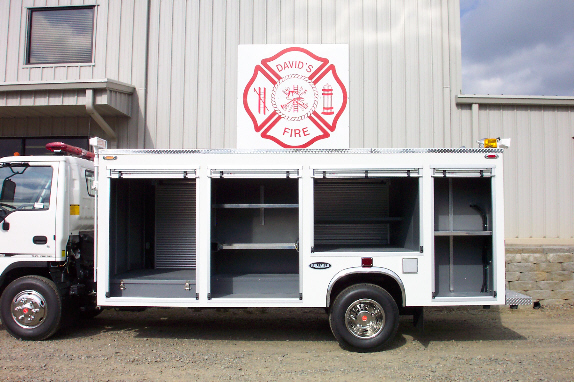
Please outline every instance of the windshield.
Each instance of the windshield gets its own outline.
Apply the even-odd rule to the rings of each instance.
[[[2,209],[17,210],[25,210],[48,209],[50,204],[50,199],[52,175],[52,167],[48,166],[23,166],[9,166],[0,168],[0,180],[1,184],[0,195],[0,203]]]

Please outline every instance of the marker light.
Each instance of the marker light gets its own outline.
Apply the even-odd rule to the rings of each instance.
[[[369,268],[373,266],[373,258],[369,257],[365,257],[361,259],[361,266],[365,268]]]

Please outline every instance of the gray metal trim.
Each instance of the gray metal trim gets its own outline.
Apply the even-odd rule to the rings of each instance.
[[[0,84],[0,92],[21,91],[57,90],[88,89],[105,89],[129,94],[133,94],[135,91],[135,87],[129,84],[106,78],[107,79],[95,80],[67,81],[49,82],[30,82],[8,83],[4,83]]]
[[[479,153],[483,154],[490,153],[502,153],[505,151],[499,148],[495,149],[481,148],[434,148],[402,149],[384,149],[379,149],[111,149],[98,151],[102,155],[137,155],[160,154],[406,154],[443,153],[465,153],[474,154]]]
[[[332,279],[329,284],[327,292],[326,299],[327,307],[331,306],[330,305],[330,298],[334,284],[339,280],[344,277],[354,274],[364,273],[377,274],[383,274],[392,277],[398,284],[401,290],[403,305],[405,307],[406,299],[406,295],[404,285],[402,281],[398,275],[394,272],[385,268],[373,267],[370,268],[349,268],[339,272]]]
[[[530,96],[492,96],[470,95],[455,95],[455,102],[458,104],[471,104],[494,105],[509,105],[518,106],[522,105],[529,106],[563,106],[570,107],[574,106],[574,97],[566,97]]]
[[[362,168],[344,169],[314,169],[312,177],[316,178],[340,179],[357,178],[371,178],[394,177],[417,177],[421,176],[421,168],[368,168],[360,169]]]

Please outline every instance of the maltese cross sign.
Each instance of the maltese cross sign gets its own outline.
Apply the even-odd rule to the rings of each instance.
[[[348,87],[348,45],[239,45],[239,66],[238,125],[237,138],[238,148],[349,148]]]

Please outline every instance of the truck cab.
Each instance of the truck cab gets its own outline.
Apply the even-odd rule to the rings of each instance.
[[[76,157],[47,155],[43,156],[25,156],[5,157],[0,160],[0,288],[2,295],[0,303],[2,322],[9,332],[16,337],[26,339],[43,339],[54,333],[59,327],[65,305],[83,306],[82,302],[93,289],[93,250],[94,194],[92,187],[94,179],[94,167],[92,161]]]

